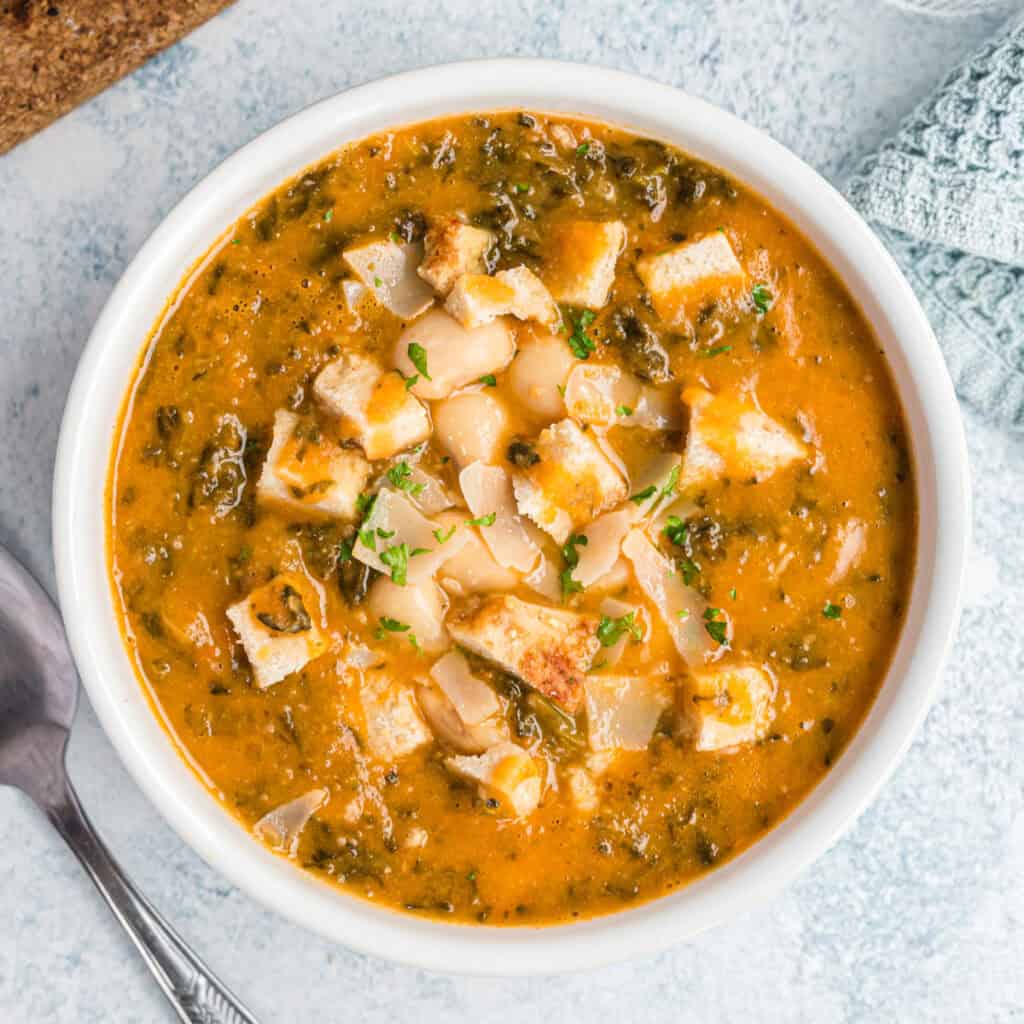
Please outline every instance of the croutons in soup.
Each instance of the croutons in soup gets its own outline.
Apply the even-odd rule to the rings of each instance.
[[[534,924],[602,914],[672,891],[744,849],[786,815],[836,761],[876,695],[898,637],[915,557],[915,489],[902,412],[877,341],[841,282],[794,227],[742,184],[666,145],[606,126],[542,114],[510,113],[432,121],[354,143],[290,181],[241,219],[189,276],[151,338],[124,412],[108,489],[111,570],[127,641],[149,693],[183,752],[216,796],[260,842],[351,892],[409,912],[491,924]]]

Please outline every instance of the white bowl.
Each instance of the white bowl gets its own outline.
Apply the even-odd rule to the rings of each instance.
[[[831,845],[872,799],[906,750],[931,701],[956,624],[968,536],[968,478],[965,442],[952,386],[931,329],[905,278],[867,225],[821,177],[783,147],[731,115],[673,89],[625,73],[564,63],[528,60],[497,60],[446,65],[398,75],[330,98],[280,123],[225,161],[174,209],[138,253],[106,305],[78,366],[63,420],[55,474],[54,540],[60,601],[76,662],[93,706],[130,773],[183,839],[232,882],[282,914],[354,949],[432,969],[489,974],[527,974],[581,968],[652,951],[686,939],[772,893]],[[917,471],[920,513],[917,568],[906,623],[887,679],[865,723],[830,773],[790,816],[748,851],[681,891],[608,917],[553,927],[483,928],[419,919],[370,904],[319,881],[264,849],[211,797],[173,746],[142,692],[121,639],[107,569],[104,490],[118,414],[148,332],[187,269],[246,210],[290,176],[347,142],[384,129],[443,115],[497,109],[527,109],[585,115],[659,138],[726,170],[766,198],[810,237],[856,297],[883,345],[905,408]]]

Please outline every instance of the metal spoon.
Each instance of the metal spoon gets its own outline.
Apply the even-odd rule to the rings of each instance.
[[[65,771],[65,750],[77,703],[79,685],[59,613],[40,585],[0,546],[0,784],[16,786],[33,799],[65,839],[133,941],[180,1018],[185,1024],[256,1024],[255,1019],[200,960],[124,875],[84,814]]]

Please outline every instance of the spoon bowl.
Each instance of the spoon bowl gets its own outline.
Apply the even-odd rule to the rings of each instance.
[[[0,546],[0,785],[15,786],[33,799],[70,846],[147,963],[181,1021],[202,1024],[256,1024],[254,1019],[127,879],[89,822],[67,777],[64,756],[77,705],[79,684],[59,613],[44,590],[6,550]]]

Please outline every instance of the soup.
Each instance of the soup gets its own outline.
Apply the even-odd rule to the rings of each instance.
[[[489,925],[551,923],[606,913],[674,890],[738,853],[781,820],[835,763],[877,694],[900,631],[915,556],[915,488],[902,412],[878,342],[842,283],[789,222],[741,184],[669,146],[601,124],[531,113],[499,113],[418,124],[351,144],[282,186],[238,222],[189,275],[150,339],[123,412],[107,494],[111,575],[126,641],[153,705],[196,774],[257,841],[347,891],[409,912]]]

